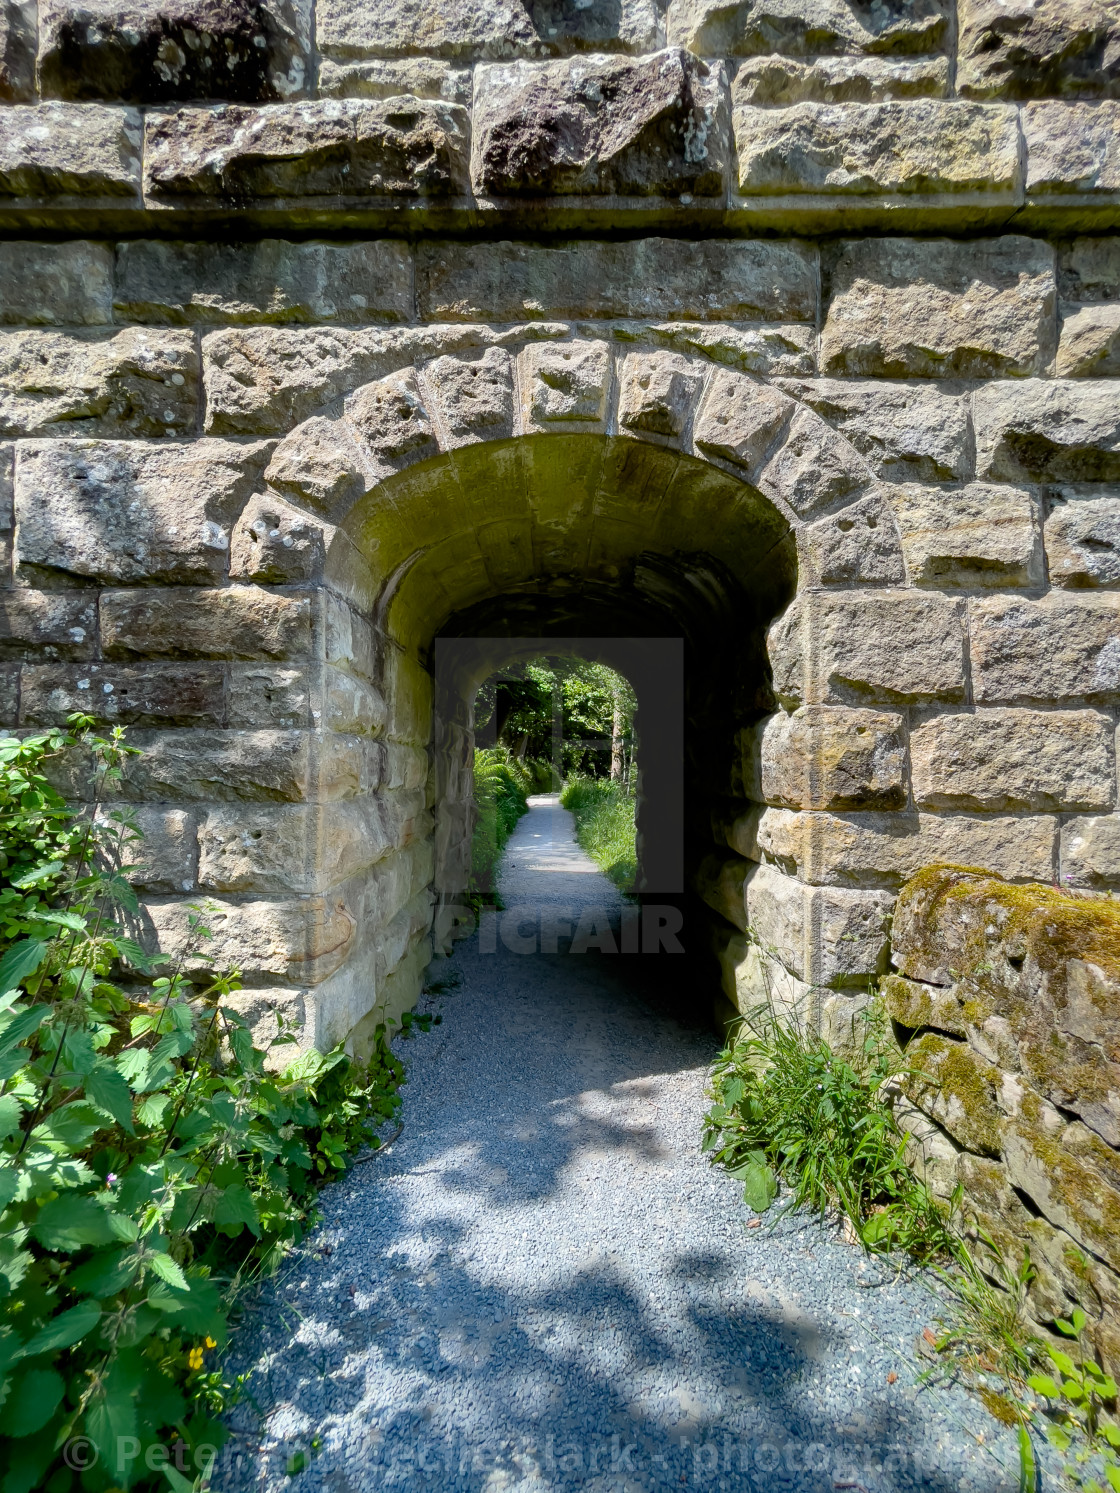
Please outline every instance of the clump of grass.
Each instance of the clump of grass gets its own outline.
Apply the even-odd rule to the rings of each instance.
[[[576,834],[580,845],[612,881],[625,892],[633,889],[637,872],[635,814],[635,800],[616,783],[606,779],[578,776],[570,779],[560,796],[561,805],[573,813],[576,821]]]

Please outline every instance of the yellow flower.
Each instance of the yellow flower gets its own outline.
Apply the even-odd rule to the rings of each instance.
[[[217,1345],[217,1341],[208,1336],[205,1339],[205,1349],[214,1349]]]
[[[196,1346],[190,1350],[188,1359],[189,1367],[193,1370],[197,1370],[201,1368],[203,1364],[204,1353],[202,1348]]]

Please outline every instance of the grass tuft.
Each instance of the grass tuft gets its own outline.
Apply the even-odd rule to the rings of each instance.
[[[637,874],[635,813],[635,799],[610,780],[579,776],[571,779],[561,793],[560,804],[574,814],[578,842],[606,875],[623,891],[633,890]]]

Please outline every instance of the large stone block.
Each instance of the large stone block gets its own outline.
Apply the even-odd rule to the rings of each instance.
[[[775,693],[786,705],[817,704],[919,703],[936,700],[953,701],[964,699],[965,602],[931,594],[869,592],[815,593],[800,597],[770,629],[769,642]]]
[[[373,58],[365,60],[350,58],[341,61],[324,57],[319,60],[319,97],[363,97],[385,99],[406,95],[421,98],[441,99],[470,107],[473,89],[473,69],[469,66],[423,56],[391,59]],[[320,42],[324,15],[320,7]],[[363,6],[361,14],[370,14]]]
[[[199,358],[192,335],[180,332],[154,332],[130,328],[114,334],[67,334],[36,330],[0,334],[0,434],[14,436],[77,435],[162,437],[195,433],[199,397]]]
[[[227,805],[206,811],[199,827],[199,884],[215,893],[311,893],[327,890],[381,860],[391,847],[395,825],[393,810],[415,811],[415,805],[396,804],[379,797],[344,803],[268,805]]]
[[[1120,815],[1111,814],[1069,819],[1062,827],[1060,839],[1060,882],[1062,886],[1087,887],[1095,890],[1120,888]]]
[[[1045,243],[1015,235],[967,243],[946,240],[868,239],[844,245],[832,273],[831,295],[821,341],[822,373],[904,377],[995,377],[1036,372],[1052,357],[1055,288],[1054,251]]]
[[[798,242],[699,240],[647,238],[626,242],[576,241],[556,247],[520,243],[422,244],[417,249],[417,294],[419,313],[424,320],[505,322],[554,318],[615,317],[701,321],[814,321],[817,313],[816,250]]]
[[[78,711],[93,718],[99,724],[144,727],[219,727],[225,724],[225,682],[223,669],[217,664],[165,664],[128,666],[117,663],[57,664],[27,665],[22,669],[20,712],[22,725],[64,724],[70,715]]]
[[[386,476],[406,465],[437,453],[438,447],[434,428],[413,368],[358,389],[346,402],[346,419],[359,444],[365,464],[375,477]]]
[[[31,102],[35,94],[35,65],[37,22],[37,8],[35,0],[5,0],[0,7],[0,101],[7,104]]]
[[[911,726],[911,754],[914,800],[921,809],[947,808],[992,811],[1024,810],[1049,811],[1109,809],[1114,805],[1116,791],[1115,726],[1107,716],[1090,710],[1042,712],[1018,709],[988,709],[974,713],[938,715]]]
[[[1107,595],[1077,597],[1054,593],[1037,601],[1008,597],[977,598],[970,602],[970,636],[974,698],[979,703],[1079,703],[1107,705],[1120,702],[1120,597]]]
[[[141,120],[135,111],[91,105],[82,107],[61,103],[9,107],[0,111],[0,197],[37,198],[72,196],[91,198],[136,198],[140,190]]]
[[[141,240],[119,244],[114,282],[114,312],[119,320],[181,325],[219,321],[245,323],[401,322],[411,319],[413,308],[412,265],[408,248],[382,239],[350,244],[294,243],[274,238],[243,244]]]
[[[912,54],[936,51],[947,35],[948,12],[943,0],[895,0],[871,7],[845,0],[751,0],[730,6],[721,0],[671,0],[667,17],[667,31],[670,41],[705,55],[755,56],[774,52],[791,57],[825,54]]]
[[[798,537],[803,584],[844,584],[856,582],[879,586],[903,583],[906,577],[899,528],[889,501],[883,493],[874,491],[871,495],[803,528]]]
[[[255,586],[237,585],[222,589],[150,588],[102,592],[99,610],[102,649],[107,657],[125,658],[136,657],[287,660],[309,657],[312,641],[312,600],[308,594],[285,594]]]
[[[658,10],[651,0],[590,0],[587,4],[570,5],[561,0],[495,0],[483,6],[463,0],[385,0],[373,7],[356,0],[322,0],[317,9],[317,43],[328,57],[363,57],[393,58],[425,53],[436,57],[474,59],[538,56],[584,49],[600,52],[619,50],[648,51],[658,43]]]
[[[142,754],[126,761],[120,796],[140,802],[236,802],[294,802],[308,798],[313,780],[313,740],[309,732],[295,730],[185,730],[135,731],[130,739]]]
[[[113,254],[110,246],[80,240],[57,244],[22,241],[0,242],[0,325],[24,324],[51,326],[106,324],[111,321],[111,285]]]
[[[153,944],[190,970],[237,969],[249,989],[283,980],[295,985],[316,985],[343,966],[353,949],[358,922],[348,908],[336,898],[310,897],[287,900],[242,899],[235,900],[207,898],[206,925],[212,936],[201,949],[192,924],[196,915],[190,901],[146,901],[142,912],[150,928]]]
[[[962,96],[974,98],[1114,97],[1120,90],[1120,17],[1110,0],[1081,0],[1075,5],[1062,0],[963,0],[959,15],[960,34],[956,84]]]
[[[305,90],[310,66],[310,4],[283,0],[125,0],[45,0],[40,9],[38,71],[43,95],[50,98],[119,100],[147,104],[189,99],[232,99],[253,102],[293,97]]]
[[[1020,382],[997,382],[980,387],[975,394],[973,414],[976,437],[977,475],[1000,481],[1046,481],[1069,482],[1113,480],[1120,476],[1120,382],[1107,380],[1031,380]]]
[[[1042,580],[1042,544],[1036,499],[1028,489],[977,483],[956,490],[908,484],[895,487],[891,492],[910,584],[949,587],[1017,587],[1036,584]]]
[[[227,685],[226,725],[231,728],[308,728],[312,726],[332,729],[321,711],[322,720],[313,713],[314,673],[307,667],[260,663],[234,663],[226,665]]]
[[[330,515],[343,515],[370,487],[373,480],[349,428],[344,422],[315,416],[300,426],[276,447],[265,475],[270,485],[306,506]]]
[[[639,60],[574,59],[558,64],[497,64],[481,69],[475,82],[473,179],[478,193],[496,197],[528,195],[711,196],[722,194],[727,156],[727,125],[720,68],[710,67],[686,51],[664,51]]]
[[[747,917],[751,931],[764,950],[778,958],[798,978],[817,985],[838,987],[865,980],[886,965],[887,927],[893,898],[885,892],[812,887],[765,864],[750,870],[745,885]]]
[[[755,479],[756,485],[769,497],[783,500],[800,518],[825,512],[851,499],[869,484],[872,474],[855,449],[816,414],[803,406],[793,412],[784,439]]]
[[[1120,306],[1091,304],[1086,306],[1064,306],[1054,370],[1059,376],[1072,377],[1115,376],[1120,370]]]
[[[953,389],[923,382],[861,381],[823,378],[783,382],[781,386],[815,411],[841,433],[879,475],[893,481],[961,481],[971,474],[971,435],[967,399]]]
[[[490,348],[474,356],[437,358],[424,368],[425,385],[436,392],[446,444],[453,447],[481,441],[505,439],[512,435],[514,422],[514,369],[510,354],[501,348]]]
[[[749,751],[757,754],[759,787],[764,802],[784,807],[814,809],[896,809],[907,804],[905,719],[897,713],[823,706],[806,706],[789,715],[775,714],[753,733]]]
[[[692,408],[703,382],[703,371],[684,357],[668,351],[657,351],[650,353],[632,353],[624,361],[619,378],[619,425],[623,430],[672,438],[680,437],[690,420]]]
[[[742,105],[734,110],[733,122],[738,161],[738,188],[745,196],[820,193],[838,196],[962,192],[1010,193],[1018,178],[1018,134],[1015,110],[1009,106],[920,99],[903,102],[840,105],[805,103],[778,110]]]
[[[733,373],[721,370],[712,377],[702,406],[695,419],[693,436],[696,447],[706,455],[717,457],[752,475],[759,469],[798,409],[796,404],[778,390]]]
[[[233,104],[210,110],[185,108],[169,114],[147,116],[145,139],[146,190],[153,196],[236,201],[263,199],[453,196],[468,191],[468,115],[461,106],[418,100],[326,100],[314,102],[265,105],[257,109]]]
[[[136,867],[129,875],[130,882],[140,890],[153,894],[169,894],[191,891],[195,886],[198,859],[197,818],[193,811],[159,806],[138,806],[132,815],[144,839],[133,848],[129,858],[136,862]]]
[[[267,585],[297,585],[310,583],[321,577],[326,553],[335,531],[300,509],[293,507],[273,494],[254,496],[233,527],[230,552],[230,576],[232,580],[251,581]]]
[[[1112,588],[1120,585],[1120,495],[1096,498],[1076,498],[1056,504],[1045,521],[1044,538],[1048,571],[1052,583],[1068,588]]]
[[[97,636],[97,602],[95,592],[51,593],[21,588],[0,591],[0,658],[88,659],[94,655]]]
[[[1026,188],[1029,193],[1043,195],[1067,192],[1083,194],[1115,192],[1120,186],[1120,148],[1117,129],[1120,107],[1114,102],[1086,103],[1039,102],[1024,105],[1021,115],[1026,151]]]
[[[604,421],[611,370],[610,352],[605,344],[591,341],[574,341],[555,345],[545,344],[533,345],[526,349],[522,361],[521,391],[525,429],[536,430],[600,427]]]
[[[904,1080],[902,1087],[913,1103],[932,1118],[965,1150],[982,1156],[997,1157],[1001,1154],[1003,1127],[999,1106],[1003,1076],[1001,1070],[977,1056],[965,1044],[953,1041],[939,1033],[929,1032],[922,1035],[907,1048],[907,1064],[914,1069]]]
[[[945,96],[948,91],[949,68],[947,58],[921,58],[912,60],[859,56],[817,57],[805,62],[781,54],[748,58],[737,70],[732,89],[732,105],[787,106],[808,101],[830,103],[870,103],[896,99]]]
[[[220,582],[226,574],[230,525],[257,483],[264,454],[259,447],[203,439],[188,445],[149,445],[87,441],[26,442],[19,449],[16,472],[17,568],[25,577],[47,576],[54,582],[209,584]]]

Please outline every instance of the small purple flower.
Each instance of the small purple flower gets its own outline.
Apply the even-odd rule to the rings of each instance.
[[[113,1188],[119,1179],[116,1173],[111,1172],[106,1175],[106,1187]]]

